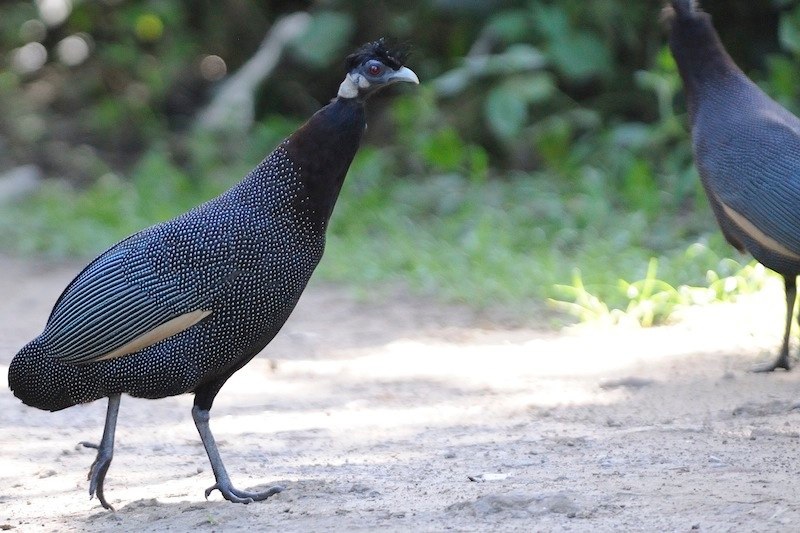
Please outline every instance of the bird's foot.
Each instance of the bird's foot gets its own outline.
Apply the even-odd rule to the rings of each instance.
[[[113,458],[113,453],[96,444],[85,442],[79,442],[85,447],[98,450],[94,461],[91,466],[87,478],[90,482],[89,489],[90,499],[96,495],[99,501],[104,508],[112,511],[115,509],[105,500],[103,489],[105,476]]]
[[[758,364],[752,367],[751,371],[755,373],[767,373],[772,372],[778,369],[790,370],[791,366],[789,361],[789,357],[782,356],[773,362]]]
[[[262,492],[252,492],[240,490],[235,488],[229,483],[222,483],[218,482],[206,489],[205,494],[206,500],[213,490],[219,490],[223,497],[227,500],[236,503],[246,504],[267,499],[267,498],[284,490],[283,486],[274,486]]]

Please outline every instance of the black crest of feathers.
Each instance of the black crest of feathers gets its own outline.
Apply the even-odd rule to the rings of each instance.
[[[367,61],[373,59],[377,59],[393,69],[397,70],[403,67],[408,58],[410,53],[409,45],[393,42],[381,37],[381,39],[367,43],[363,45],[353,53],[346,58],[345,63],[348,72]]]

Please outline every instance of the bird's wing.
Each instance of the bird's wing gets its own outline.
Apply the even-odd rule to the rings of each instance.
[[[701,171],[712,179],[706,179],[707,186],[729,219],[744,232],[763,246],[784,256],[800,260],[800,121],[776,105],[756,111],[747,123],[739,122],[729,127],[722,142],[701,146],[698,161]]]
[[[55,305],[42,336],[52,356],[72,364],[84,364],[123,356],[147,347],[187,329],[212,313],[207,304],[235,277],[226,265],[207,264],[202,277],[190,263],[181,271],[176,271],[171,263],[170,251],[177,249],[152,228],[120,243],[99,257],[81,272],[65,290]],[[215,258],[208,257],[209,264]]]

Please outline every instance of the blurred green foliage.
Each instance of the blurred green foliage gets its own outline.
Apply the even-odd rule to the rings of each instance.
[[[402,280],[422,291],[484,307],[509,306],[519,317],[532,312],[549,296],[580,319],[626,316],[646,325],[665,320],[676,306],[722,298],[759,287],[764,275],[724,243],[708,208],[693,166],[678,77],[659,19],[663,1],[589,0],[467,0],[289,2],[141,0],[4,1],[0,11],[0,170],[24,163],[37,163],[51,179],[32,198],[0,208],[0,247],[21,252],[89,256],[136,229],[175,215],[229,187],[334,93],[342,77],[341,60],[350,48],[385,34],[413,44],[412,66],[424,83],[419,89],[379,95],[370,106],[370,128],[331,224],[329,251],[320,269],[325,277],[361,284]],[[800,86],[800,6],[787,0],[705,0],[723,39],[737,62],[773,96],[796,111]],[[312,14],[311,30],[289,47],[276,72],[256,92],[257,124],[245,133],[215,134],[195,128],[195,119],[224,80],[255,54],[272,21],[299,9]],[[219,57],[225,69],[208,71],[203,60]],[[66,12],[45,13],[44,5],[67,5]]]

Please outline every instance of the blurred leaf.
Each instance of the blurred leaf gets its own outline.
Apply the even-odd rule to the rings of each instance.
[[[536,47],[525,44],[517,44],[508,47],[504,52],[492,55],[469,57],[466,61],[472,73],[482,76],[494,76],[540,69],[547,65],[545,57]]]
[[[549,51],[555,65],[564,75],[576,81],[583,81],[591,76],[606,77],[612,70],[610,54],[602,41],[590,33],[583,32],[571,35],[554,42],[551,46]]]
[[[512,9],[502,11],[492,16],[487,23],[487,28],[493,36],[497,36],[506,42],[513,42],[519,40],[524,39],[530,31],[530,20],[528,10]]]
[[[432,84],[438,94],[444,97],[452,97],[462,92],[471,86],[475,80],[484,78],[505,76],[545,68],[546,62],[544,55],[537,49],[529,45],[520,44],[511,46],[502,53],[490,55],[474,56],[465,58],[464,65],[453,69],[433,80]],[[541,81],[538,86],[541,90]]]
[[[482,182],[486,180],[488,176],[489,166],[489,155],[482,147],[473,145],[468,148],[470,179],[474,182]]]
[[[651,166],[648,161],[640,159],[635,159],[630,165],[623,177],[622,193],[631,209],[642,209],[646,214],[652,217],[658,213],[659,207],[659,196],[652,192],[658,188]]]
[[[442,171],[452,171],[457,169],[460,165],[464,158],[464,146],[456,131],[451,128],[446,128],[434,135],[425,146],[423,150],[423,154],[427,162],[435,168]]]
[[[547,5],[537,1],[532,4],[533,13],[537,28],[546,37],[548,57],[559,71],[568,78],[575,81],[581,82],[591,77],[606,77],[613,71],[611,55],[605,44],[590,27],[573,27],[565,7],[557,4]]]
[[[548,5],[538,1],[532,2],[533,19],[536,23],[537,28],[551,41],[561,40],[570,33],[569,20],[566,12],[562,6],[557,5]]]
[[[668,46],[664,45],[660,49],[655,59],[655,68],[660,71],[673,74],[677,72],[677,65],[674,58],[669,50]]]
[[[507,86],[509,90],[517,92],[520,99],[529,104],[534,104],[546,101],[552,98],[557,90],[554,78],[550,74],[542,72],[538,72],[533,74],[521,76],[508,81]]]
[[[447,72],[435,79],[432,83],[438,94],[444,97],[451,97],[456,95],[468,88],[473,79],[472,73],[466,68],[460,67]]]
[[[494,133],[503,138],[508,138],[517,135],[527,121],[527,103],[513,85],[505,84],[496,87],[491,90],[486,100],[485,107],[485,115],[489,125]]]
[[[770,86],[779,93],[774,96],[778,99],[786,99],[793,98],[798,91],[797,76],[797,66],[795,62],[785,57],[777,56],[769,59],[770,74]]]
[[[798,14],[800,10],[795,10],[792,16],[785,15],[780,18],[778,32],[780,41],[783,47],[789,50],[795,54],[800,56],[800,24],[798,24]]]
[[[314,14],[308,29],[304,36],[296,40],[291,47],[293,55],[300,60],[317,68],[323,67],[339,59],[354,30],[354,22],[350,14],[334,11],[321,11]]]
[[[642,149],[652,140],[652,131],[649,125],[642,123],[623,123],[613,127],[610,132],[610,138],[612,143],[620,147],[627,147],[635,149]]]
[[[569,120],[563,116],[552,116],[536,125],[536,133],[535,144],[538,154],[544,161],[547,167],[557,170],[566,171],[569,159],[570,151],[570,141],[573,131],[573,127]]]

